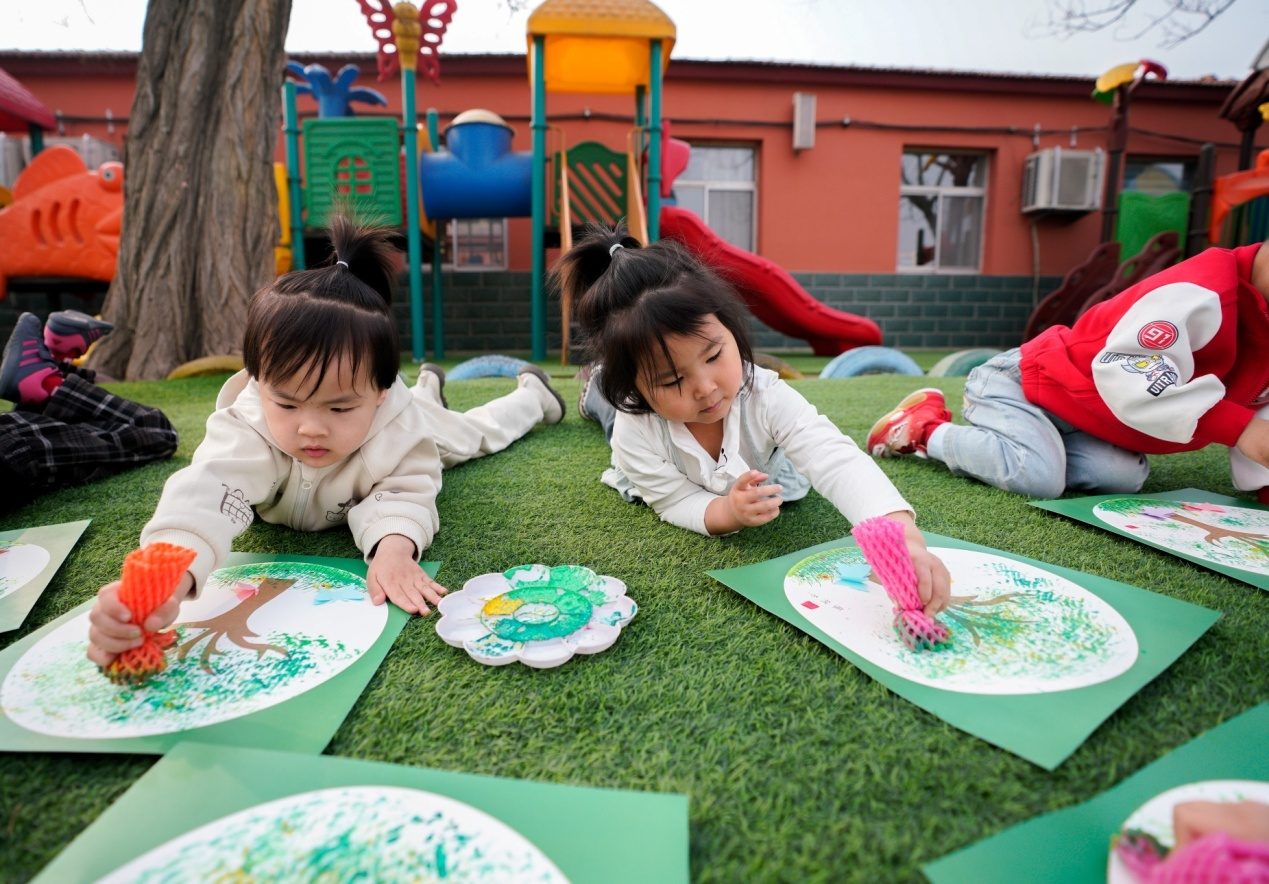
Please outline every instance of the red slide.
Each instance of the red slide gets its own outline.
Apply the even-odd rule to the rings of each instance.
[[[778,265],[764,258],[731,245],[720,238],[693,212],[676,206],[662,206],[660,216],[660,232],[663,237],[674,239],[733,284],[753,314],[762,322],[777,332],[808,341],[815,355],[833,356],[852,348],[865,345],[881,345],[882,333],[875,323],[865,318],[833,309],[815,299]]]

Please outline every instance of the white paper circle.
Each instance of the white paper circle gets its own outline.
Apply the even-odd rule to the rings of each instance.
[[[1064,578],[1031,565],[984,552],[945,548],[932,549],[952,573],[953,606],[937,617],[951,633],[951,641],[936,650],[907,650],[894,629],[894,604],[880,584],[861,578],[868,570],[862,552],[852,547],[819,553],[795,565],[784,581],[787,600],[806,620],[864,659],[910,681],[955,692],[1000,695],[1031,694],[1069,690],[1103,682],[1126,672],[1136,661],[1139,647],[1129,623],[1104,600]]]
[[[567,882],[565,876],[539,848],[505,823],[463,802],[429,792],[395,787],[359,786],[312,791],[264,803],[218,819],[155,848],[101,879],[101,884],[128,884],[186,879],[195,871],[199,880],[310,881],[484,881]]]
[[[1234,802],[1248,800],[1269,803],[1269,783],[1245,780],[1213,780],[1192,783],[1170,789],[1152,798],[1131,814],[1119,830],[1133,829],[1143,831],[1170,849],[1176,844],[1173,829],[1173,810],[1176,805],[1189,801]],[[1112,848],[1108,863],[1108,884],[1139,884]]]
[[[1204,561],[1261,574],[1269,574],[1269,512],[1233,506],[1195,502],[1178,502],[1136,497],[1109,499],[1095,506],[1093,512],[1102,521],[1144,541]],[[1237,532],[1240,536],[1224,532]]]
[[[19,589],[44,570],[51,559],[47,550],[36,544],[19,542],[15,543],[0,542],[0,599]]]
[[[13,722],[29,730],[58,737],[92,739],[139,737],[184,731],[233,719],[276,705],[316,687],[350,666],[376,642],[387,621],[387,608],[370,603],[363,579],[337,568],[286,562],[237,566],[213,572],[198,600],[183,603],[177,624],[182,632],[176,646],[167,651],[167,668],[141,686],[119,686],[108,681],[86,657],[88,618],[87,612],[44,636],[15,663],[0,688],[0,707]],[[198,624],[255,601],[248,591],[269,578],[296,582],[250,614],[245,626],[217,635]],[[180,660],[178,648],[188,642],[188,653]],[[213,640],[216,653],[207,654]]]

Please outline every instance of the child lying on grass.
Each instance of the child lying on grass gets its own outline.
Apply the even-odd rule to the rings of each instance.
[[[245,370],[226,381],[191,464],[168,479],[154,516],[141,532],[141,546],[164,541],[198,553],[173,597],[142,624],[130,623],[128,609],[118,600],[118,581],[101,588],[90,616],[89,658],[104,669],[121,652],[141,644],[141,627],[152,633],[174,622],[182,599],[198,589],[227,556],[233,539],[251,524],[253,517],[311,532],[346,524],[368,563],[367,587],[375,605],[389,599],[408,612],[427,614],[446,591],[416,565],[440,525],[436,505],[442,469],[502,450],[540,422],[559,423],[564,403],[535,365],[521,370],[516,391],[463,414],[447,410],[443,397],[443,371],[425,364],[412,390],[398,376],[400,347],[390,302],[394,252],[386,229],[359,228],[338,215],[331,227],[335,261],[328,266],[289,273],[255,294],[249,307],[243,349]]]
[[[562,291],[574,301],[590,355],[596,360],[578,409],[603,424],[612,446],[612,466],[602,479],[630,501],[642,500],[667,522],[707,535],[727,534],[776,519],[783,501],[801,499],[813,485],[853,523],[884,514],[902,523],[926,615],[932,616],[947,605],[951,578],[941,560],[927,550],[911,508],[880,469],[843,433],[773,372],[753,365],[747,312],[729,285],[670,240],[643,247],[623,230],[592,226],[557,266]]]
[[[112,394],[94,384],[95,373],[70,364],[113,326],[77,311],[57,311],[43,325],[35,314],[22,313],[6,346],[0,366],[0,398],[13,402],[16,408],[0,415],[0,511],[15,509],[45,492],[89,482],[171,456],[177,448],[177,432],[161,411]]]
[[[970,476],[1001,489],[1035,497],[1055,498],[1065,491],[1131,493],[1140,490],[1150,470],[1146,455],[1196,450],[1214,442],[1229,446],[1232,481],[1239,490],[1258,491],[1261,502],[1269,502],[1269,285],[1269,249],[1254,245],[1231,250],[1213,248],[1147,279],[1089,310],[1070,327],[1058,326],[974,369],[966,381],[963,416],[970,426],[952,424],[941,393],[930,388],[912,393],[873,425],[866,446],[876,458],[912,454],[944,462],[954,474]]]

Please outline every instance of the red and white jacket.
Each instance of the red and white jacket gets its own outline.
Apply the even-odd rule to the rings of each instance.
[[[1269,313],[1265,297],[1250,282],[1251,266],[1260,244],[1230,250],[1214,248],[1156,274],[1089,310],[1070,327],[1053,326],[1021,347],[1021,374],[1027,399],[1093,436],[1147,455],[1199,449],[1213,442],[1233,447],[1258,408],[1269,401]]]

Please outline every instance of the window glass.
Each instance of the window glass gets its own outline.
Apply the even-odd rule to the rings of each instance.
[[[678,205],[695,213],[723,240],[744,250],[756,250],[756,152],[752,147],[693,144],[686,170],[675,180],[674,193]]]
[[[1129,158],[1125,163],[1124,172],[1124,190],[1140,192],[1153,195],[1181,192],[1192,193],[1195,168],[1195,163],[1182,160],[1154,160]]]
[[[506,255],[505,218],[485,219],[458,219],[450,222],[453,262],[456,270],[468,269],[473,270],[505,269],[507,265]]]
[[[933,150],[909,150],[903,154],[901,162],[898,251],[896,261],[898,269],[923,272],[959,272],[980,270],[981,263],[987,157],[982,154],[956,153]]]

